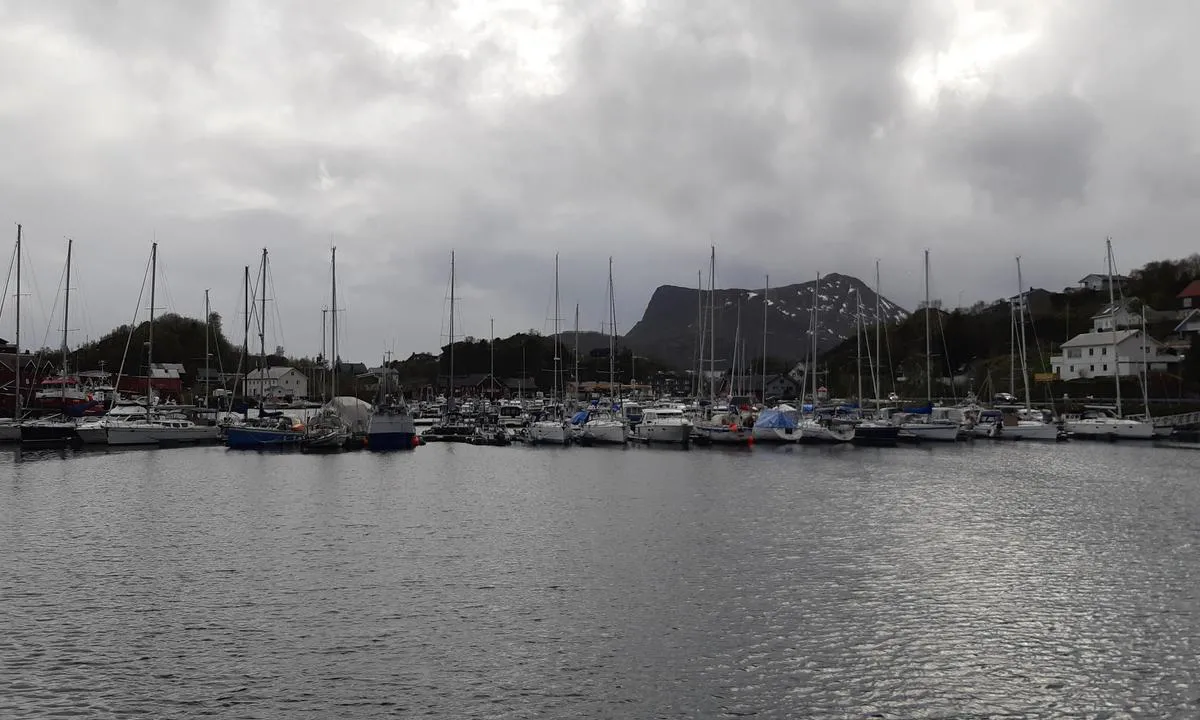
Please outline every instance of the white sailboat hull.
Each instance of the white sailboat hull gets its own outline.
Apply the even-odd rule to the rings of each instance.
[[[905,423],[900,426],[903,431],[922,441],[953,442],[957,440],[959,429],[957,425],[953,424],[919,423]]]
[[[153,445],[159,443],[152,433],[152,426],[144,423],[114,423],[105,428],[108,446]]]
[[[627,429],[624,423],[612,421],[589,421],[583,425],[583,441],[601,444],[624,444],[627,439]]]
[[[799,428],[793,429],[765,427],[755,427],[752,431],[752,435],[756,443],[795,443],[801,441],[801,433]]]
[[[854,427],[848,427],[844,429],[828,427],[817,423],[807,422],[799,424],[800,442],[830,444],[851,442],[854,437]]]
[[[1075,421],[1068,421],[1065,425],[1066,429],[1076,437],[1086,439],[1126,439],[1149,440],[1154,438],[1154,428],[1152,424],[1129,419],[1107,418],[1095,418]]]
[[[536,444],[564,445],[568,443],[570,435],[569,430],[563,422],[553,421],[540,421],[529,424],[528,433],[530,442]]]
[[[77,426],[76,433],[84,445],[104,445],[108,443],[106,423],[99,421],[94,422],[84,422]]]
[[[1033,421],[1020,421],[1017,425],[997,426],[998,432],[995,436],[1003,439],[1026,440],[1057,441],[1060,433],[1058,427],[1052,424]]]

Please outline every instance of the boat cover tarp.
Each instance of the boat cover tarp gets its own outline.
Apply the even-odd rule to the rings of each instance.
[[[365,431],[369,424],[370,417],[373,412],[373,406],[369,403],[353,396],[339,396],[332,399],[322,407],[322,412],[329,412],[335,414],[349,428],[354,431]]]
[[[784,412],[774,409],[767,409],[760,412],[757,419],[754,424],[754,428],[777,429],[787,429],[794,430],[797,426],[795,419]]]
[[[903,412],[911,414],[919,414],[932,415],[933,403],[928,403],[919,406],[905,407],[903,408]]]
[[[589,418],[589,412],[585,410],[584,411],[580,411],[573,416],[570,421],[572,425],[581,425],[587,422]]]

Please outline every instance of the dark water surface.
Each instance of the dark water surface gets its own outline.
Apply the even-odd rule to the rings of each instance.
[[[96,453],[0,454],[0,717],[365,717],[430,715],[440,717],[1200,717],[1200,453],[1138,446],[978,444],[936,448],[715,451],[496,448],[432,445],[410,454],[313,456],[230,452],[220,448]]]

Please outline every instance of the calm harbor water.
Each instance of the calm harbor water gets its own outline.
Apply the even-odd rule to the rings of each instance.
[[[0,453],[0,717],[383,717],[390,716],[489,717],[1197,717],[1200,704],[1200,452],[1099,444],[1034,445],[973,443],[952,447],[711,450],[498,448],[434,445],[400,455],[236,453],[217,448],[113,452]]]

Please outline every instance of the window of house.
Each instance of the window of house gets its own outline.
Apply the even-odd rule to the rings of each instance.
[[[1074,366],[1072,365],[1070,366],[1069,367],[1069,371],[1073,373],[1074,371]]]
[[[1188,297],[1183,299],[1183,304],[1181,305],[1185,308],[1192,308],[1192,298]]]
[[[1103,371],[1107,371],[1108,366],[1106,365],[1108,364],[1104,364],[1103,367]]]
[[[1091,371],[1094,371],[1094,365],[1091,365],[1089,366]]]
[[[1068,349],[1067,357],[1072,358],[1080,358],[1082,354],[1081,349],[1077,348]]]
[[[1094,354],[1094,348],[1089,348],[1089,353],[1088,351],[1089,356],[1093,356]]]
[[[1107,355],[1107,347],[1103,348],[1102,349],[1102,355]]]

